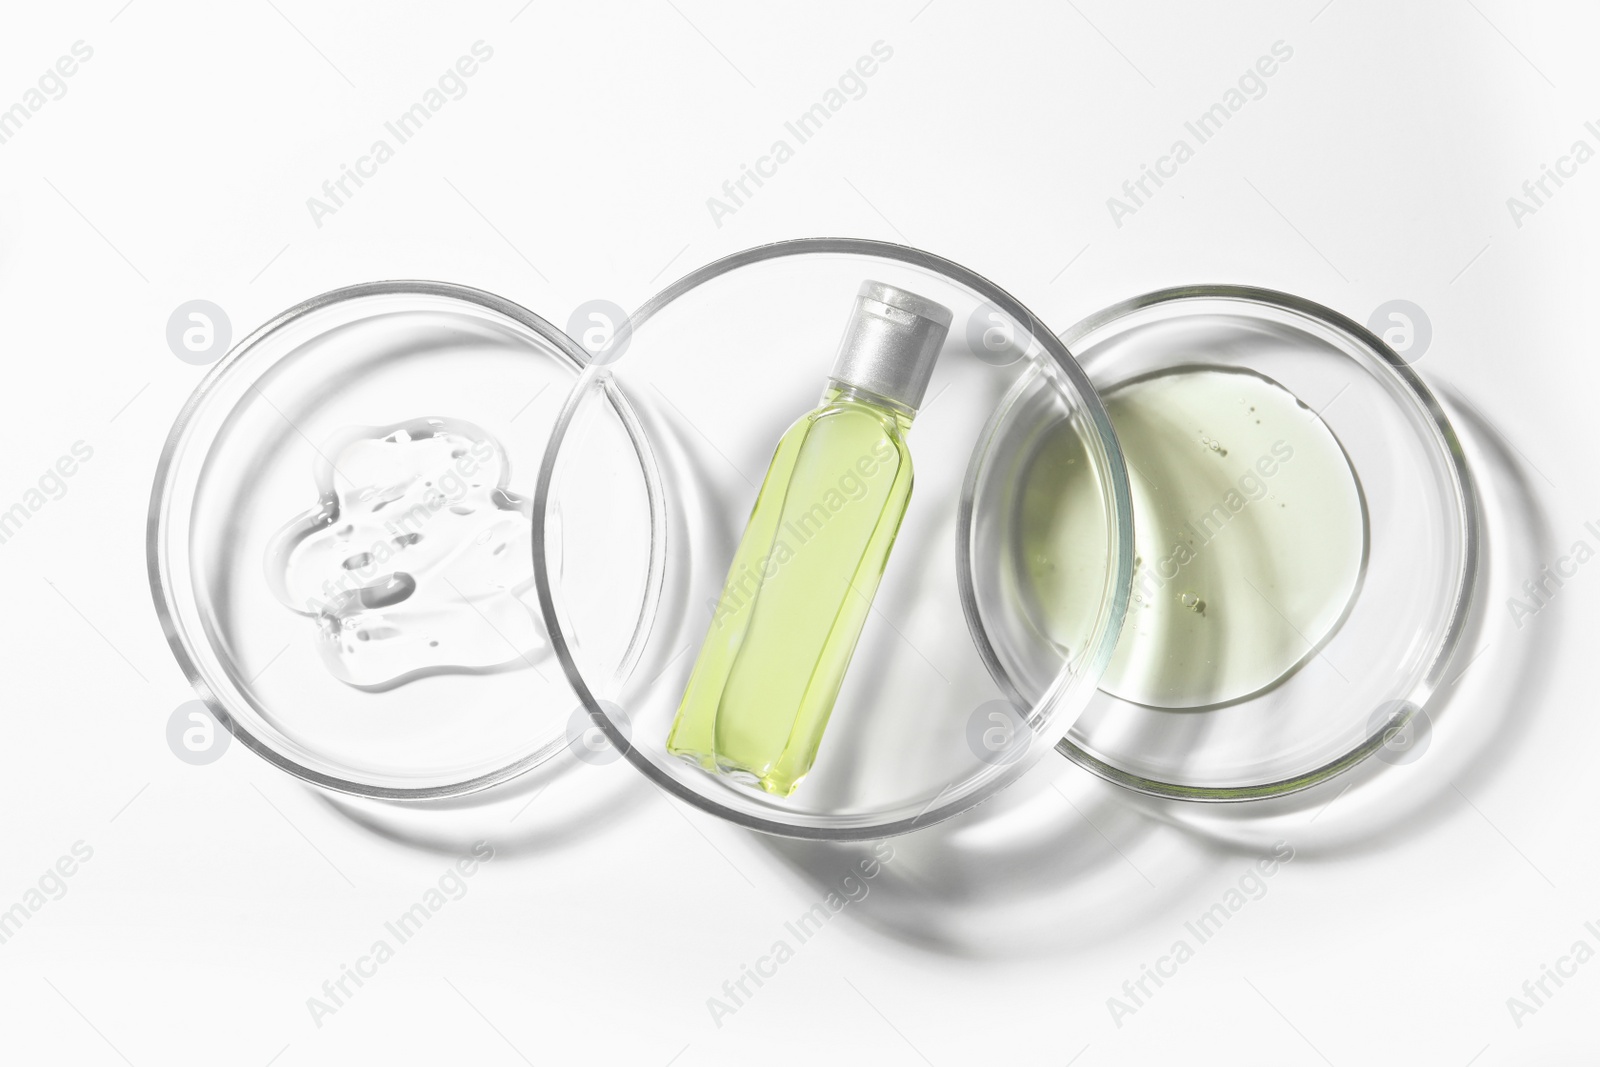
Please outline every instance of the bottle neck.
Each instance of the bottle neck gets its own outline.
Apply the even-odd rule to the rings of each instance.
[[[906,428],[917,414],[916,410],[890,398],[839,379],[830,377],[823,393],[822,402],[826,404],[841,402],[853,402],[879,409],[892,416]]]

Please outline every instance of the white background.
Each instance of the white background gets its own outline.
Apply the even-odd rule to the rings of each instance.
[[[0,551],[5,738],[0,748],[0,909],[15,903],[79,840],[94,854],[0,951],[0,1061],[20,1063],[934,1063],[1591,1063],[1600,1048],[1600,961],[1583,964],[1532,1013],[1514,1018],[1506,1002],[1583,940],[1600,950],[1600,872],[1594,845],[1596,562],[1516,628],[1506,598],[1596,526],[1593,329],[1600,160],[1587,164],[1519,227],[1505,202],[1600,122],[1593,8],[1496,0],[1179,3],[813,2],[760,11],[733,2],[365,4],[103,0],[7,6],[0,41],[0,107],[10,106],[79,39],[94,55],[0,150],[0,507],[10,507],[79,439],[94,456]],[[1184,281],[1248,282],[1299,293],[1360,319],[1395,297],[1425,308],[1435,336],[1417,364],[1456,418],[1490,510],[1486,593],[1426,751],[1412,764],[1368,767],[1292,804],[1222,811],[1140,801],[1052,757],[1008,796],[956,823],[901,839],[864,900],[848,906],[718,1027],[707,1005],[844,874],[854,852],[763,840],[664,800],[623,764],[552,775],[534,802],[420,813],[331,802],[236,746],[211,767],[186,766],[166,746],[167,716],[190,695],[157,627],[144,572],[144,511],[162,437],[202,373],[168,351],[164,324],[177,304],[205,297],[228,311],[236,337],[305,296],[374,277],[442,277],[502,294],[557,322],[595,296],[631,307],[691,267],[769,239],[859,235],[914,244],[963,262],[1009,289],[1059,330],[1112,301]],[[494,59],[338,212],[315,225],[305,203],[480,38]],[[320,1027],[306,1005],[481,836],[497,858]],[[1105,202],[1281,39],[1294,56],[1145,206],[1116,226]],[[881,39],[894,54],[813,140],[719,227],[707,200]],[[1131,1015],[1107,1005],[1281,839],[1295,857]]]

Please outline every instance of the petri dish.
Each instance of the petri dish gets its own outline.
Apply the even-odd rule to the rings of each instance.
[[[1111,412],[1132,476],[1136,559],[1130,610],[1110,668],[1056,747],[1063,756],[1105,778],[1147,794],[1197,801],[1247,800],[1291,793],[1335,776],[1378,750],[1428,702],[1459,642],[1476,578],[1479,538],[1474,488],[1454,431],[1418,374],[1368,330],[1327,308],[1290,295],[1245,286],[1195,286],[1150,293],[1094,314],[1062,335]],[[1017,701],[1032,700],[1067,654],[1061,629],[1099,573],[1082,532],[1098,522],[1094,493],[1075,486],[1081,450],[1060,430],[1044,382],[1024,377],[999,405],[970,464],[964,492],[969,503],[961,572],[969,627],[997,683]]]
[[[753,248],[699,268],[648,301],[575,383],[557,417],[533,502],[536,528],[570,481],[562,468],[583,447],[572,432],[615,389],[631,398],[659,465],[667,549],[660,600],[632,673],[604,677],[583,666],[565,623],[573,595],[556,584],[557,560],[549,544],[535,545],[536,588],[557,662],[595,724],[653,784],[692,805],[753,830],[792,837],[847,840],[876,839],[930,825],[975,806],[1016,780],[1050,748],[1094,693],[1127,609],[1132,545],[1127,477],[1106,414],[1087,379],[1061,343],[1009,294],[966,268],[917,249],[867,240],[808,238]],[[947,309],[950,327],[907,436],[916,483],[809,772],[791,794],[778,795],[669,752],[668,739],[728,590],[723,587],[778,441],[823,395],[850,309],[866,282],[913,295],[903,306]],[[1074,658],[1058,663],[1025,702],[1012,699],[997,683],[965,628],[956,554],[963,522],[962,482],[971,448],[1008,392],[1023,378],[1041,383],[1042,401],[1079,444],[1098,509],[1091,537],[1100,569],[1076,625]],[[765,710],[759,695],[740,707]]]
[[[291,308],[251,333],[206,375],[177,418],[160,459],[149,512],[147,560],[155,604],[173,652],[198,693],[239,741],[282,769],[330,790],[393,799],[449,798],[506,781],[565,750],[576,699],[555,663],[533,589],[532,543],[543,544],[567,607],[563,622],[576,655],[600,678],[629,673],[659,595],[662,542],[653,460],[626,397],[608,389],[575,432],[584,441],[564,466],[572,485],[604,485],[602,495],[556,493],[535,532],[531,501],[553,418],[588,359],[583,349],[543,319],[501,297],[442,282],[388,280],[331,291]]]

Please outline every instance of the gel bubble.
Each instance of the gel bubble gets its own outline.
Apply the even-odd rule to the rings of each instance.
[[[287,523],[269,542],[265,569],[274,593],[286,607],[315,621],[317,650],[330,674],[353,687],[380,691],[429,674],[482,672],[530,666],[549,647],[544,633],[520,595],[532,587],[531,501],[507,490],[511,464],[501,444],[488,432],[466,421],[429,417],[392,425],[347,427],[321,449],[313,471],[319,506]]]

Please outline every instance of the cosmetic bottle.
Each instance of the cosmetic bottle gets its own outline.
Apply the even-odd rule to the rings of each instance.
[[[940,304],[882,282],[862,283],[819,407],[798,419],[779,442],[719,597],[711,606],[710,625],[668,738],[668,750],[710,772],[779,796],[789,796],[811,768],[910,500],[914,472],[905,437],[921,403],[953,316]]]

